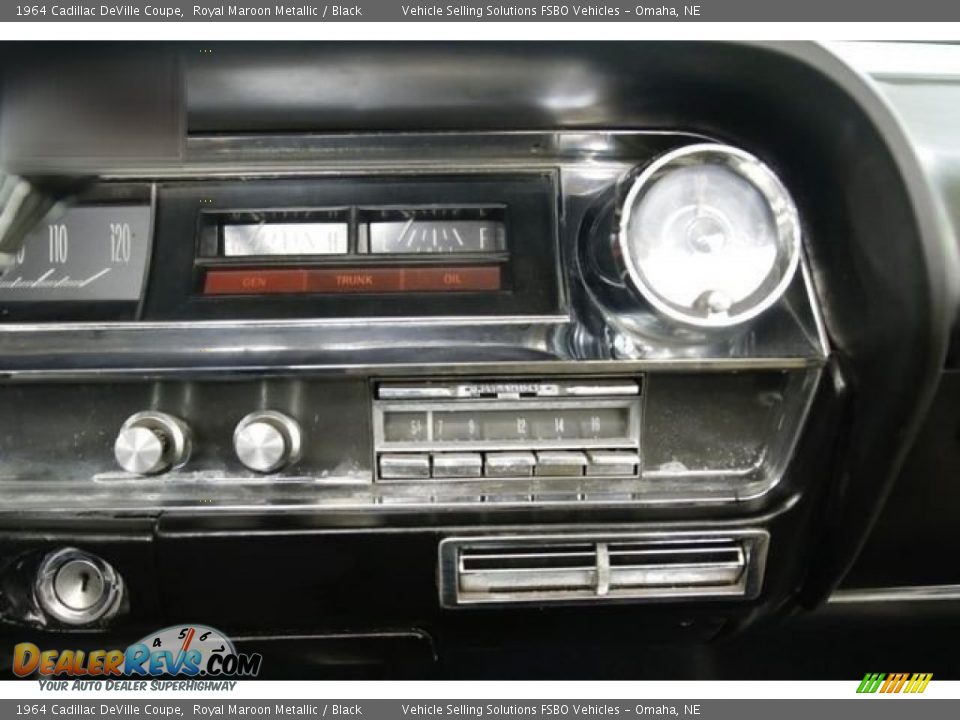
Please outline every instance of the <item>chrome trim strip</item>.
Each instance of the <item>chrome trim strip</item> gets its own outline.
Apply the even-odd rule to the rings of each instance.
[[[678,130],[491,131],[399,132],[384,134],[358,133],[341,135],[298,133],[264,137],[255,135],[197,136],[187,137],[186,161],[110,170],[101,174],[101,179],[108,181],[141,178],[171,180],[204,178],[321,176],[348,172],[357,174],[378,173],[387,165],[392,173],[415,174],[439,170],[446,171],[496,172],[521,168],[540,170],[588,160],[594,167],[603,164],[621,168],[640,161],[672,140],[682,143],[711,141],[710,136]],[[650,143],[640,148],[629,143],[638,136]],[[434,148],[434,156],[424,157],[424,147]]]
[[[143,276],[141,280],[141,294],[136,306],[134,318],[138,321],[143,317],[147,296],[150,289],[151,271],[155,247],[158,187],[156,182],[151,182],[149,205],[150,209],[149,222],[149,234],[146,260],[143,269]]]
[[[321,329],[331,326],[417,325],[432,326],[492,325],[529,324],[561,324],[570,322],[570,316],[566,314],[551,315],[485,316],[441,316],[346,318],[310,318],[257,320],[253,319],[158,321],[82,322],[18,323],[0,324],[0,333],[25,332],[77,332],[128,331],[141,332],[157,330],[191,330],[255,328],[265,330],[287,328],[312,328]]]
[[[611,361],[581,361],[571,370],[574,361],[562,358],[549,357],[531,361],[475,362],[419,364],[405,363],[390,365],[358,363],[342,364],[307,363],[203,365],[139,365],[123,367],[110,367],[50,369],[0,369],[0,376],[7,380],[58,379],[107,379],[111,377],[170,376],[200,377],[205,375],[231,373],[238,375],[267,374],[338,372],[343,373],[368,372],[384,376],[388,373],[408,375],[412,372],[435,372],[439,369],[452,375],[489,373],[492,366],[500,373],[539,372],[653,372],[730,371],[753,370],[799,370],[822,367],[824,361],[813,358],[787,358],[709,359],[685,358],[672,361],[657,360],[625,362],[611,365]]]
[[[833,605],[868,603],[897,602],[942,601],[960,601],[960,584],[950,585],[897,586],[881,588],[841,589],[834,592],[828,600],[828,604]]]
[[[600,398],[612,396],[639,396],[639,384],[634,380],[607,379],[603,378],[570,380],[564,379],[543,380],[522,378],[518,380],[495,378],[494,379],[449,381],[427,380],[420,382],[386,382],[379,385],[376,398],[383,401],[474,400],[483,398],[498,401],[533,399],[551,400],[567,398]]]
[[[802,249],[800,256],[799,269],[803,279],[810,311],[815,325],[818,339],[824,357],[830,356],[831,346],[827,330],[816,294],[813,275],[806,251]]]

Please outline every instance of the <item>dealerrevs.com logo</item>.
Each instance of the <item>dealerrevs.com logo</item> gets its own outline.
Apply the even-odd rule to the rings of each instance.
[[[99,650],[43,649],[32,643],[19,643],[14,648],[13,672],[20,677],[38,675],[47,677],[84,678],[158,677],[163,676],[209,677],[254,677],[259,674],[262,661],[262,655],[238,653],[231,640],[218,630],[204,625],[172,626],[147,636],[124,649]]]

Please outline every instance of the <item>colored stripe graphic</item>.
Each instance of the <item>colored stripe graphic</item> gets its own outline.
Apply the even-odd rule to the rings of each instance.
[[[910,682],[904,692],[911,693],[923,693],[932,678],[932,673],[915,673],[911,678]]]
[[[905,693],[916,694],[923,693],[932,678],[932,673],[893,673],[889,674],[883,673],[866,673],[856,691],[857,693],[870,694],[874,693],[889,694]]]
[[[882,673],[867,673],[864,677],[860,685],[857,690],[857,693],[875,693],[879,688],[882,681],[886,678],[886,674]]]

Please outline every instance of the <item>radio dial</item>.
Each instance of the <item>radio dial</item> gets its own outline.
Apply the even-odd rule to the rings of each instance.
[[[237,456],[241,463],[249,469],[259,473],[272,473],[299,459],[301,451],[301,432],[299,424],[287,415],[273,411],[258,411],[247,416],[238,424],[234,433],[234,445]]]
[[[190,432],[185,423],[178,418],[161,412],[149,411],[132,415],[122,426],[115,443],[114,449],[115,457],[121,468],[127,472],[139,475],[149,475],[161,473],[185,464],[189,458],[191,450]]]

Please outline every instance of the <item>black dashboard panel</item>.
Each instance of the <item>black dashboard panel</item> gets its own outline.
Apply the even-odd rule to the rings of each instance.
[[[873,87],[822,48],[800,44],[612,43],[260,43],[158,45],[157,57],[180,68],[184,119],[181,156],[84,168],[94,193],[127,186],[149,187],[154,216],[149,280],[137,311],[120,317],[42,309],[0,325],[0,461],[3,616],[14,628],[56,635],[72,626],[38,580],[65,547],[102,559],[126,580],[126,594],[80,626],[95,636],[135,637],[188,615],[211,622],[247,644],[277,647],[280,659],[323,651],[299,672],[323,676],[353,652],[368,673],[484,676],[517,649],[540,656],[547,677],[590,676],[594,667],[545,662],[562,624],[567,652],[598,646],[618,655],[636,644],[743,643],[784,617],[821,604],[843,580],[881,509],[939,384],[953,316],[947,227],[907,135]],[[728,299],[707,284],[683,301],[711,322],[685,323],[664,314],[633,271],[656,254],[625,229],[626,204],[646,192],[647,170],[670,158],[717,157],[781,181],[787,197],[777,228],[797,224],[790,271],[769,304],[742,322],[727,322]],[[488,252],[456,252],[455,225],[423,225],[423,253],[372,253],[371,218],[425,224],[477,207],[491,214],[459,216],[505,229],[505,241]],[[713,220],[684,226],[682,249],[722,253],[731,236]],[[666,294],[698,279],[696,254],[670,260]],[[436,271],[478,278],[484,289],[439,290],[417,273]],[[698,649],[674,664],[642,672],[695,675]],[[227,251],[226,233],[256,239],[257,254]],[[71,173],[46,165],[8,168],[22,178]],[[925,437],[942,449],[943,395]],[[731,673],[762,674],[728,645]],[[861,565],[850,578],[856,585],[880,582],[880,575]],[[357,293],[357,277],[384,292]],[[947,582],[928,567],[922,580]]]
[[[943,558],[953,556],[960,547],[956,521],[956,486],[952,479],[956,477],[960,461],[960,425],[956,414],[960,396],[960,375],[954,370],[943,374],[934,403],[867,544],[844,583],[845,588],[873,589],[881,592],[886,588],[908,588],[912,586],[950,586],[957,581],[957,569]]]
[[[921,608],[912,599],[930,597],[930,612],[952,612],[952,592],[957,576],[944,557],[949,557],[958,540],[954,496],[958,445],[957,376],[957,343],[960,318],[960,264],[956,261],[960,250],[960,213],[956,202],[957,170],[954,161],[957,140],[953,129],[958,84],[934,70],[919,72],[894,67],[874,74],[881,92],[895,109],[921,161],[935,204],[930,212],[942,218],[946,278],[953,320],[950,344],[935,398],[918,436],[904,464],[883,511],[858,560],[844,582],[845,597],[852,602],[864,598],[868,603],[851,607],[869,607],[874,598],[877,613],[884,608]],[[896,602],[906,597],[906,605]]]

